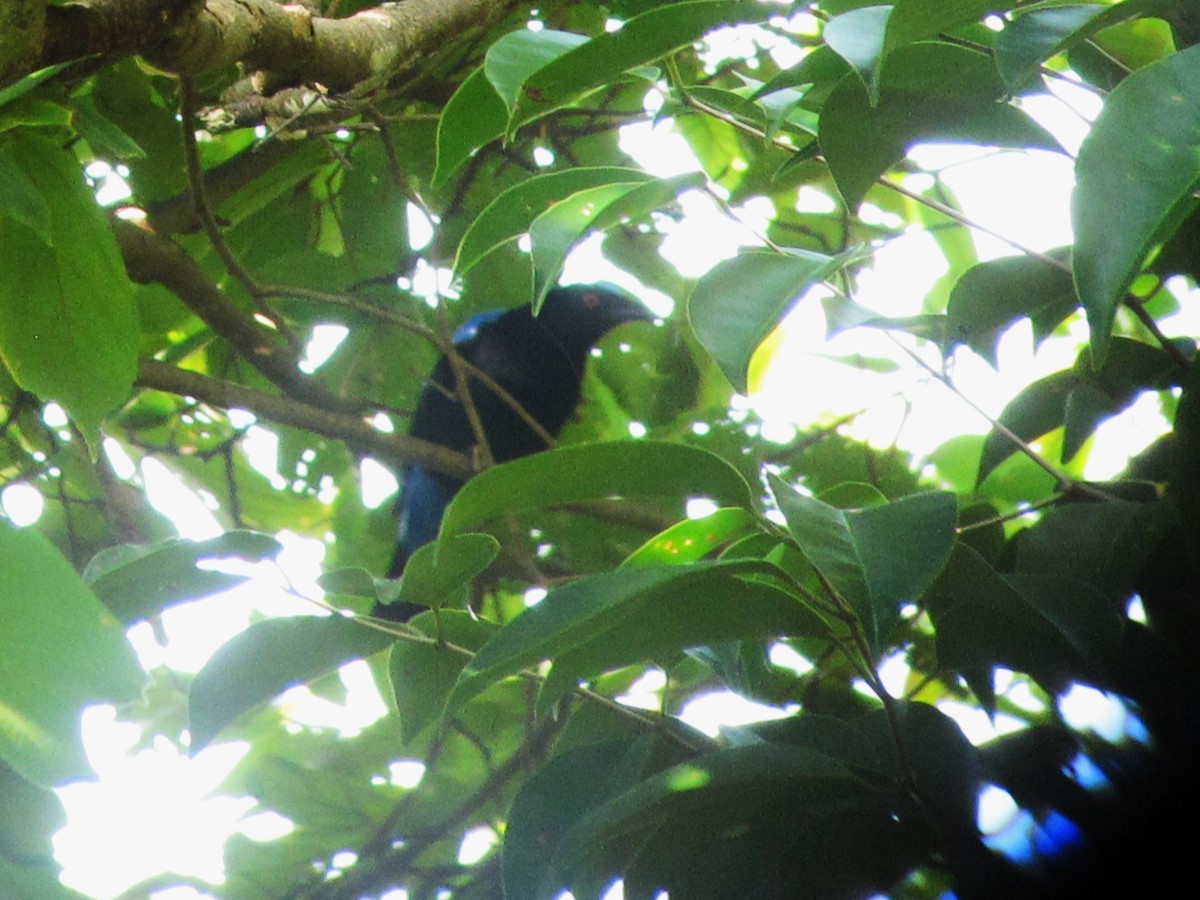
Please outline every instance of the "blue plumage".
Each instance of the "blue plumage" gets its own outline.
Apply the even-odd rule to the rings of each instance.
[[[651,321],[652,315],[642,304],[612,286],[559,287],[550,292],[538,316],[533,316],[529,305],[481,313],[466,321],[455,333],[454,340],[460,356],[499,384],[548,433],[555,436],[572,415],[578,403],[585,365],[592,347],[610,330],[629,321]],[[388,577],[399,577],[410,555],[436,536],[445,509],[464,482],[411,464],[403,470],[403,487],[397,503],[398,541]],[[478,442],[458,396],[449,359],[441,357],[419,398],[410,426],[410,434],[467,454],[474,450]],[[545,449],[545,442],[507,402],[474,378],[470,393],[494,460],[501,463]],[[392,619],[407,619],[419,609],[390,607],[379,611]]]

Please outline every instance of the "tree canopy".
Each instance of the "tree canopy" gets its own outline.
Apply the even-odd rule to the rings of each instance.
[[[618,878],[632,897],[1015,897],[1097,883],[1120,892],[1112,866],[1136,803],[1191,809],[1200,633],[1200,368],[1188,323],[1200,270],[1200,14],[1188,0],[1073,3],[1008,0],[545,0],[412,0],[375,6],[368,0],[12,0],[0,8],[0,524],[0,875],[5,897],[68,897],[50,841],[64,817],[53,787],[94,777],[79,736],[83,709],[108,703],[143,736],[188,749],[242,741],[249,749],[222,787],[291,823],[271,841],[231,836],[219,886],[165,871],[137,891],[186,883],[219,898],[407,896],[597,898]],[[593,242],[624,284],[674,303],[658,327],[628,326],[605,338],[589,363],[580,411],[548,451],[497,466],[406,434],[408,418],[456,328],[481,310],[542,302],[579,244]],[[864,434],[854,412],[768,429],[752,403],[796,310],[818,312],[828,334],[888,335],[890,352],[829,353],[831,364],[908,398],[914,382],[940,385],[955,409],[983,408],[955,379],[955,363],[1002,364],[1001,341],[1070,348],[1072,364],[1023,385],[980,435],[969,429],[919,453]],[[248,577],[207,560],[274,560],[283,530],[323,542],[321,593],[297,599],[294,616],[259,616],[194,674],[140,663],[127,632],[186,603],[201,609]],[[1043,249],[975,222],[919,146],[962,144],[1073,157],[1072,246]],[[365,460],[472,478],[398,581],[382,578],[397,533],[391,503],[364,498]],[[340,667],[366,659],[390,712],[353,736],[296,724],[276,697],[296,683],[344,701]],[[919,231],[934,240],[946,273],[904,288],[925,296],[919,313],[859,303],[858,286],[888,244]],[[697,196],[744,234],[737,254],[685,273],[661,252]],[[208,541],[184,540],[146,498],[144,467],[154,460],[207,500],[225,531]],[[1003,788],[1025,813],[1041,859],[1023,862],[991,849],[977,822],[984,787]],[[1102,104],[1077,152],[1029,112],[1033,101],[1067,83]],[[774,709],[777,718],[707,734],[679,718],[688,702],[724,690]],[[1110,741],[1064,717],[1062,698],[1081,684],[1117,698],[1133,725]],[[1162,421],[1115,475],[1088,479],[1087,464],[1136,404]],[[433,607],[405,625],[373,619],[376,603],[399,600]],[[1000,737],[969,741],[954,710],[1005,721]],[[622,129],[655,124],[660,160],[631,151]],[[477,859],[460,855],[464,835],[485,829],[495,844]],[[276,440],[274,474],[248,448],[262,433]],[[391,777],[401,759],[424,764],[415,787]],[[1008,255],[981,257],[977,235],[1002,239]],[[1126,884],[1154,886],[1151,855]],[[1148,827],[1140,849],[1165,847]]]

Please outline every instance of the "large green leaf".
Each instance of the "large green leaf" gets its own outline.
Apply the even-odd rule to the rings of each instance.
[[[0,145],[0,209],[6,217],[21,225],[28,227],[43,244],[51,245],[54,240],[49,206],[39,193],[37,185],[25,172],[18,161],[11,158],[11,147]]]
[[[1200,366],[1193,365],[1185,381],[1174,421],[1175,435],[1168,459],[1169,497],[1182,523],[1182,530],[1193,560],[1200,559],[1200,468],[1196,464],[1195,448],[1200,445]]]
[[[753,729],[766,741],[804,746],[838,761],[854,772],[877,781],[886,780],[900,786],[911,776],[924,802],[935,808],[939,816],[965,830],[973,829],[980,783],[980,766],[977,752],[954,721],[934,707],[920,702],[895,702],[891,711],[878,708],[850,721],[812,714],[764,723]],[[901,743],[897,744],[897,729]]]
[[[561,886],[626,872],[627,892],[646,897],[665,887],[674,896],[736,896],[747,888],[749,896],[769,896],[780,884],[788,884],[789,895],[802,899],[852,895],[843,865],[885,840],[890,829],[885,803],[836,760],[805,747],[756,744],[711,753],[662,771],[582,816],[564,835],[534,897],[555,897]],[[864,868],[859,867],[854,878],[863,879]],[[890,852],[904,842],[887,843]]]
[[[1140,573],[1166,533],[1170,518],[1165,503],[1134,503],[1113,499],[1102,503],[1068,504],[1046,510],[1038,522],[1020,533],[1016,543],[1015,570],[1048,578],[1057,575],[1087,584],[1107,594],[1114,609],[1123,609]]]
[[[752,503],[748,485],[737,471],[713,454],[687,446],[654,441],[620,441],[558,448],[491,468],[469,481],[446,509],[441,528],[442,539],[508,514],[520,514],[550,507],[614,498],[651,498],[672,497],[681,501],[694,496],[707,496],[731,506],[751,507]]]
[[[660,180],[611,183],[579,191],[556,203],[535,218],[529,228],[534,280],[534,309],[538,309],[546,296],[555,286],[569,252],[592,231],[603,231],[629,221],[643,218],[651,211],[675,202],[679,191],[704,184],[704,175],[694,172]]]
[[[23,96],[43,82],[51,78],[72,65],[76,61],[70,60],[40,69],[26,75],[15,82],[0,89],[0,107],[6,106]]]
[[[489,47],[483,68],[484,74],[508,109],[510,118],[520,102],[525,82],[537,72],[558,57],[588,40],[585,36],[548,29],[536,30],[518,30],[505,35]]]
[[[724,545],[731,543],[750,529],[755,521],[752,515],[743,508],[727,508],[718,510],[701,518],[684,520],[672,526],[649,540],[623,562],[622,566],[638,566],[695,562]]]
[[[494,626],[463,611],[445,609],[437,617],[431,612],[421,613],[407,624],[438,640],[427,642],[400,640],[393,644],[389,662],[389,673],[400,721],[401,736],[406,743],[410,742],[441,715],[449,696],[472,652],[482,647],[495,630]]]
[[[525,783],[510,809],[505,836],[505,848],[502,860],[506,896],[534,898],[546,874],[555,850],[573,824],[602,803],[633,787],[646,770],[654,742],[644,737],[634,741],[608,741],[575,747],[547,762]]]
[[[579,37],[561,32],[535,31],[513,32],[489,47],[486,64],[467,78],[444,108],[438,132],[438,161],[434,184],[444,183],[470,156],[473,151],[527,123],[569,103],[592,90],[612,83],[626,71],[645,65],[678,48],[690,44],[714,28],[736,21],[758,21],[772,14],[769,6],[752,5],[734,0],[698,0],[652,9],[627,21],[622,28],[579,44]]]
[[[336,614],[326,617],[306,616],[265,620],[254,624],[222,646],[196,676],[189,691],[189,718],[193,753],[204,747],[239,716],[264,704],[292,685],[306,682],[336,669],[344,663],[379,652],[392,642],[393,636]]]
[[[999,423],[1027,444],[1060,426],[1065,422],[1067,401],[1071,394],[1085,383],[1076,370],[1067,370],[1050,375],[1027,386],[1005,408],[998,419]],[[1001,430],[993,429],[987,436],[981,457],[977,482],[981,484],[1000,463],[1018,451],[1019,447]]]
[[[1198,45],[1133,73],[1113,91],[1081,147],[1076,163],[1076,185],[1072,199],[1072,221],[1076,238],[1073,269],[1078,293],[1088,316],[1094,355],[1101,361],[1107,352],[1117,309],[1150,250],[1167,237],[1196,205],[1195,190],[1200,178],[1200,49]]]
[[[887,23],[887,30],[884,50],[885,54],[907,44],[932,38],[955,27],[979,21],[989,14],[999,13],[1018,6],[1020,0],[897,0]]]
[[[278,755],[274,755],[259,763],[247,776],[247,788],[266,807],[289,819],[299,829],[362,843],[371,836],[375,823],[387,815],[396,798],[365,781],[335,769],[314,764],[305,765]]]
[[[1163,390],[1175,384],[1179,374],[1173,357],[1163,349],[1125,338],[1117,338],[1100,368],[1093,368],[1094,353],[1082,353],[1074,368],[1055,373],[1029,384],[1003,410],[997,422],[1027,444],[1060,427],[1065,428],[1061,453],[1064,461],[1071,461],[1100,423],[1125,408],[1140,390]],[[980,462],[978,482],[982,482],[1003,461],[1019,449],[1003,430],[994,427],[987,436]]]
[[[0,796],[4,796],[4,803],[0,805],[0,881],[13,900],[80,900],[83,896],[62,885],[59,879],[59,866],[54,857],[55,850],[51,837],[66,825],[66,815],[61,802],[54,792],[31,783],[5,764],[0,763]]]
[[[878,101],[877,81],[878,71],[883,58],[885,38],[888,22],[893,10],[892,5],[879,5],[862,7],[837,15],[827,22],[822,32],[825,43],[857,71],[870,95],[872,104]]]
[[[1043,61],[1084,41],[1101,30],[1138,15],[1161,2],[1161,0],[1128,0],[1111,6],[1091,4],[1038,5],[1016,13],[997,37],[995,47],[996,65],[1005,82],[1015,89],[1019,89]]]
[[[843,510],[799,493],[775,476],[768,476],[772,492],[794,540],[816,570],[853,609],[862,624],[871,649],[877,653],[884,647],[899,616],[900,603],[918,599],[939,574],[954,547],[957,506],[955,495],[945,492],[931,492],[904,497],[886,504],[859,510]]]
[[[615,183],[629,184],[651,181],[652,177],[641,170],[618,167],[597,167],[593,168],[576,168],[534,176],[500,193],[470,225],[459,244],[454,265],[455,272],[461,276],[493,250],[529,231],[533,222],[551,206],[580,191]]]
[[[741,576],[741,564],[725,563],[710,569],[704,564],[676,568],[677,576],[644,591],[633,580],[634,590],[627,593],[616,572],[611,581],[604,576],[575,582],[552,593],[554,604],[571,607],[577,616],[588,620],[603,612],[603,617],[574,638],[571,645],[553,655],[553,668],[538,700],[538,712],[549,715],[560,698],[581,682],[601,673],[629,665],[673,658],[687,649],[733,642],[771,640],[784,636],[823,636],[828,632],[826,623],[792,594],[762,578],[775,574],[765,566],[754,581]],[[530,633],[556,619],[548,613],[541,622],[527,613]],[[551,643],[559,636],[551,634],[545,636]],[[535,610],[552,600],[549,595]]]
[[[56,549],[40,533],[0,524],[0,614],[5,624],[0,636],[0,758],[29,780],[47,785],[87,776],[90,770],[80,742],[79,718],[85,706],[94,703],[121,703],[137,699],[144,676],[117,620],[105,608]]]
[[[999,665],[1029,674],[1051,692],[1064,689],[1072,680],[1098,680],[1109,661],[1111,648],[1119,640],[1120,620],[1108,600],[1079,582],[1046,580],[1039,581],[1029,576],[1006,577],[990,566],[976,551],[963,544],[958,544],[946,568],[927,595],[927,607],[935,625],[939,664],[951,670],[977,671]]]
[[[0,211],[0,356],[19,385],[42,398],[61,403],[92,445],[98,440],[100,421],[128,397],[136,369],[138,329],[132,287],[107,221],[84,182],[75,158],[51,141],[25,132],[9,145],[7,157],[37,189],[49,210],[50,240]]]
[[[874,105],[860,79],[844,78],[821,109],[819,128],[820,143],[842,197],[851,209],[856,209],[874,182],[918,142],[951,142],[1026,148],[1060,149],[1054,137],[1015,107],[1001,101],[1007,90],[987,55],[948,44],[921,42],[901,47],[887,57],[880,75],[879,100]]]
[[[648,64],[681,47],[687,46],[723,24],[761,22],[776,12],[768,5],[750,4],[736,0],[695,0],[691,2],[679,2],[653,9],[632,18],[619,29],[594,38],[547,63],[524,82],[510,118],[509,130],[560,107],[596,88],[610,84],[627,71]]]
[[[872,710],[858,728],[874,734],[875,743],[887,753],[886,758],[893,763],[888,772],[898,783],[906,778],[905,768],[910,770],[922,799],[944,820],[966,835],[976,826],[976,814],[981,783],[981,769],[977,752],[955,721],[934,707],[924,703],[904,702],[896,704],[895,715],[904,744],[902,752],[897,746],[888,712],[882,709]]]
[[[1066,267],[1054,266],[1040,259],[1022,256],[996,259],[975,265],[960,277],[953,288],[947,307],[948,339],[965,344],[996,367],[996,353],[1000,337],[1020,318],[1027,317],[1032,321],[1035,341],[1044,340],[1078,305],[1070,272]]]
[[[439,607],[448,596],[465,585],[478,574],[486,569],[499,553],[499,544],[492,536],[481,534],[458,534],[444,540],[422,546],[411,557],[405,565],[396,602],[415,603],[432,607]]]
[[[437,165],[432,184],[440,185],[446,182],[470,157],[473,152],[503,135],[506,121],[506,108],[503,101],[480,67],[465,79],[443,109],[437,132]]]
[[[149,546],[127,545],[106,549],[91,560],[84,574],[92,588],[113,614],[127,625],[159,612],[165,607],[222,591],[245,581],[248,576],[196,568],[196,563],[202,559],[226,557],[236,557],[250,561],[258,561],[277,554],[282,546],[272,537],[257,532],[231,531],[213,539],[199,542],[175,539]]]
[[[805,291],[861,258],[861,252],[856,250],[833,257],[801,250],[780,253],[764,250],[748,250],[715,266],[697,284],[688,302],[688,319],[699,341],[712,356],[735,389],[743,394],[748,392],[747,375],[751,356]]]
[[[663,653],[674,654],[701,643],[813,630],[814,618],[796,599],[764,582],[739,580],[754,575],[771,577],[775,569],[768,564],[752,561],[694,563],[687,566],[652,566],[622,569],[576,580],[551,590],[544,599],[501,629],[467,666],[450,699],[450,707],[458,706],[488,685],[545,659],[562,660],[565,673],[554,678],[551,693],[541,701],[543,707],[574,685],[576,679]]]

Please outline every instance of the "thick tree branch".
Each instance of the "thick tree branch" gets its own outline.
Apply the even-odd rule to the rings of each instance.
[[[379,431],[357,415],[320,408],[151,360],[140,362],[136,383],[138,387],[194,398],[218,408],[235,408],[244,409],[267,421],[298,428],[338,440],[391,462],[412,463],[465,480],[474,473],[468,458],[443,446],[402,434],[389,434]]]
[[[174,28],[183,27],[189,19],[195,19],[204,6],[204,0],[97,0],[91,3],[79,3],[50,7],[46,10],[44,39],[40,59],[30,59],[24,71],[15,71],[16,76],[47,66],[88,56],[99,56],[103,65],[144,51],[166,37]]]
[[[168,72],[192,76],[237,64],[264,74],[262,83],[275,88],[303,82],[321,84],[332,90],[343,91],[356,85],[381,86],[394,76],[416,69],[430,54],[466,33],[489,28],[526,3],[522,0],[416,0],[365,10],[345,19],[321,19],[299,4],[281,4],[274,0],[96,0],[47,10],[43,51],[22,68],[10,65],[14,76],[62,61],[98,54],[105,63],[136,53]]]
[[[21,68],[31,59],[39,58],[42,51],[47,0],[8,0],[0,5],[0,86],[24,74]]]
[[[352,413],[362,406],[332,395],[322,383],[299,372],[296,360],[276,335],[259,325],[252,316],[229,303],[195,260],[173,241],[125,220],[114,218],[113,229],[129,275],[137,283],[160,283],[177,296],[218,335],[227,341],[249,362],[274,384],[291,397],[313,405]]]

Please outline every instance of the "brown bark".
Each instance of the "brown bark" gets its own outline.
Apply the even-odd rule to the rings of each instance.
[[[42,51],[46,10],[46,0],[10,0],[0,4],[0,85],[6,84],[26,73],[21,69],[31,59],[39,58]]]
[[[299,4],[282,5],[274,0],[95,0],[45,10],[44,41],[27,41],[24,65],[14,59],[3,73],[10,81],[46,65],[98,54],[104,64],[137,53],[162,70],[182,75],[196,75],[240,63],[247,69],[263,73],[263,81],[275,87],[300,83],[319,84],[333,91],[345,91],[359,84],[381,85],[394,76],[416,69],[423,59],[464,34],[488,28],[527,3],[523,0],[414,0],[363,11],[344,19],[320,18]],[[19,7],[34,12],[43,0],[23,0]],[[30,51],[41,43],[40,55]]]

